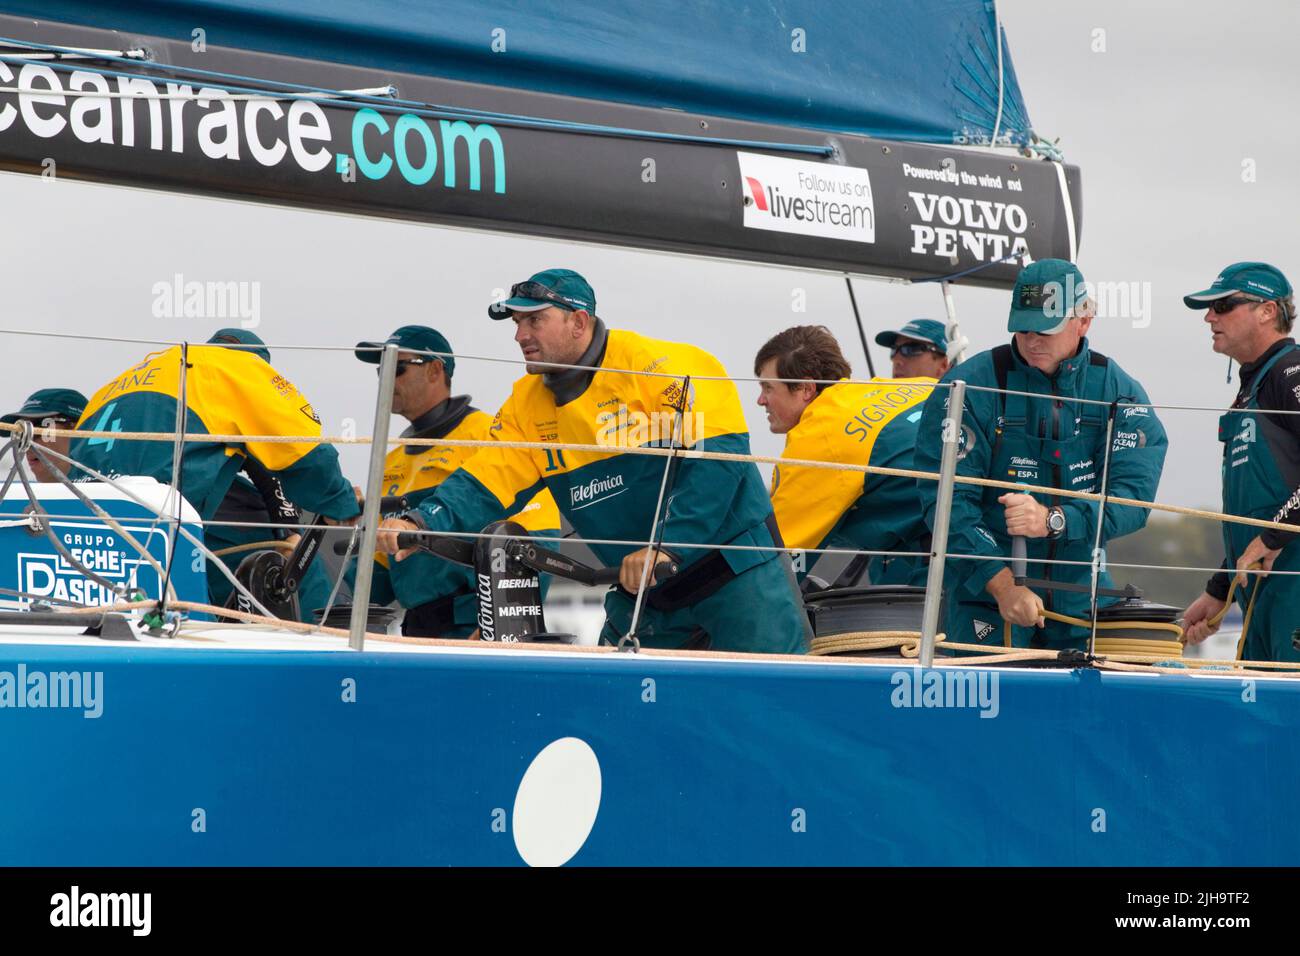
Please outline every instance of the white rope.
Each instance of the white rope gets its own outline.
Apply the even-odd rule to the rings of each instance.
[[[1074,212],[1063,163],[1059,161],[1051,161],[1056,170],[1059,189],[1064,210],[1067,230],[1069,251],[1069,261],[1076,261],[1078,252],[1075,219]]]
[[[997,0],[993,0],[992,5],[995,24],[995,35],[994,39],[997,53],[998,85],[998,101],[997,112],[990,147],[996,147],[1003,113],[1004,101],[1004,74],[1002,33],[997,4]],[[1071,255],[1071,261],[1075,258]]]
[[[948,344],[946,352],[946,356],[952,365],[956,365],[960,363],[966,349],[970,344],[968,338],[961,334],[958,324],[955,303],[951,290],[951,283],[947,281],[940,283],[947,319],[947,324],[945,334]]]
[[[69,47],[59,51],[42,51],[24,52],[25,48],[11,47],[0,47],[0,55],[13,59],[46,60],[99,59],[105,57],[119,57],[129,59],[147,59],[144,49],[116,50]],[[39,92],[34,90],[25,90],[26,94]]]
[[[263,93],[247,94],[223,92],[206,95],[178,92],[173,93],[114,91],[63,89],[39,89],[8,86],[0,88],[0,94],[11,94],[41,97],[70,97],[86,99],[129,99],[166,101],[171,100],[214,102],[263,101],[267,102],[292,101],[303,99],[328,99],[346,95],[349,91],[332,92],[288,93],[267,94]],[[356,91],[361,95],[392,95],[388,93],[371,93],[367,91]],[[154,80],[148,75],[132,78]],[[180,83],[176,79],[165,82]]]

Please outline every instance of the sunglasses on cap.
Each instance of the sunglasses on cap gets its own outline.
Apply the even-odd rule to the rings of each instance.
[[[589,307],[587,302],[561,295],[543,284],[533,281],[528,281],[515,284],[511,288],[511,298],[520,297],[553,302],[563,308],[574,310],[581,309],[586,311]]]
[[[919,356],[929,352],[941,355],[947,354],[936,347],[919,343],[904,343],[893,346],[890,351],[890,357],[893,358],[901,355],[907,358],[911,358]]]
[[[1235,296],[1215,300],[1209,304],[1210,309],[1216,314],[1222,315],[1232,311],[1242,304],[1260,304],[1262,300],[1244,296]]]
[[[1018,307],[1022,309],[1030,309],[1042,311],[1046,308],[1054,308],[1058,309],[1063,305],[1062,298],[1065,290],[1060,283],[1049,283],[1045,285],[1028,284],[1021,286],[1018,291]]]
[[[395,364],[395,376],[401,376],[407,368],[414,365],[426,365],[428,360],[420,358],[413,359],[400,359]],[[377,374],[382,374],[382,366],[376,368]]]

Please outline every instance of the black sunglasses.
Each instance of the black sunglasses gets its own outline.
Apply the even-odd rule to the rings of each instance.
[[[1260,304],[1259,300],[1254,299],[1247,297],[1238,296],[1214,300],[1210,305],[1210,309],[1216,314],[1222,315],[1232,311],[1242,304]]]
[[[908,358],[915,357],[930,352],[941,355],[945,354],[935,347],[918,343],[904,343],[892,347],[890,353],[891,358],[901,355]]]
[[[564,308],[572,310],[581,309],[586,311],[589,307],[587,302],[564,296],[540,283],[532,281],[527,281],[511,286],[511,297],[522,297],[553,302]]]
[[[398,360],[395,365],[395,376],[401,376],[409,366],[427,364],[427,359],[412,359]],[[382,366],[376,368],[377,374],[382,374]]]

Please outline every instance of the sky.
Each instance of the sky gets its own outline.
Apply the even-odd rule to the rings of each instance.
[[[751,375],[753,354],[768,336],[792,324],[824,323],[838,335],[858,377],[867,374],[842,277],[408,224],[0,173],[0,328],[202,340],[215,328],[210,320],[155,317],[156,284],[190,280],[258,283],[260,334],[274,348],[273,363],[309,397],[329,434],[370,432],[376,395],[375,367],[358,363],[349,351],[290,351],[281,345],[349,345],[413,322],[442,329],[458,353],[517,359],[509,325],[487,321],[484,310],[497,291],[547,266],[576,268],[590,279],[606,322],[670,340],[691,341],[715,353],[735,376]],[[1091,341],[1143,383],[1156,404],[1227,406],[1237,387],[1225,381],[1227,361],[1213,354],[1202,315],[1183,308],[1181,295],[1207,286],[1225,263],[1262,259],[1300,279],[1295,230],[1300,211],[1294,108],[1300,73],[1293,47],[1300,23],[1300,5],[1286,0],[1245,0],[1241,3],[1002,0],[998,4],[1033,125],[1083,170],[1081,266],[1089,281],[1130,282],[1150,291],[1149,319],[1098,319]],[[18,404],[37,387],[70,386],[89,394],[149,351],[142,345],[45,339],[0,333],[6,372],[0,403]],[[1184,505],[1218,505],[1220,449],[1214,412],[1162,411],[1172,442],[1157,500]],[[857,280],[854,285],[869,333],[943,312],[938,288]],[[1009,292],[957,287],[958,320],[976,350],[1004,342]],[[454,387],[491,412],[506,398],[518,366],[458,359]],[[779,455],[783,439],[768,433],[753,383],[740,383],[756,454]],[[367,473],[364,447],[344,447],[343,468],[359,484]],[[876,349],[877,369],[887,367],[887,357]]]

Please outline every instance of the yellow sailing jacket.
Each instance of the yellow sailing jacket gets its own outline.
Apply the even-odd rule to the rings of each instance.
[[[244,456],[251,456],[279,479],[288,498],[306,509],[336,519],[350,518],[359,512],[351,484],[341,475],[336,449],[309,439],[321,436],[321,425],[310,403],[287,378],[254,353],[211,344],[188,346],[185,429],[188,434],[274,435],[303,436],[309,440],[283,443],[250,441],[184,443],[180,490],[205,520],[212,517],[242,466]],[[180,346],[150,354],[95,392],[77,425],[81,429],[115,432],[174,432],[180,387]],[[174,442],[99,437],[73,440],[70,456],[108,475],[146,475],[164,483],[171,483]]]
[[[719,360],[696,346],[659,340],[625,330],[611,330],[588,383],[579,395],[561,404],[539,374],[520,378],[490,428],[503,441],[558,442],[601,446],[596,450],[500,448],[482,450],[424,501],[413,517],[432,530],[474,530],[512,511],[543,487],[550,489],[562,514],[583,538],[643,542],[656,530],[654,515],[665,467],[664,458],[628,453],[628,447],[668,445],[674,430],[674,404],[682,397],[683,375],[716,377],[720,380],[692,377],[679,437],[688,449],[749,453],[748,431],[737,391]],[[701,546],[676,549],[682,565],[698,560],[717,544],[748,544],[770,547],[774,541],[765,523],[772,509],[754,464],[682,457],[668,500],[662,538],[671,551],[674,543]],[[776,551],[723,551],[735,574],[774,558]],[[590,544],[605,565],[614,565],[642,544]],[[665,373],[659,376],[625,374],[623,370]]]
[[[921,550],[920,541],[926,534],[915,478],[890,477],[854,471],[781,464],[773,472],[772,502],[783,540],[790,549],[811,549],[836,546],[878,550]],[[840,383],[827,387],[806,407],[798,423],[788,432],[782,458],[910,469],[923,405],[932,393],[933,378],[892,379],[876,378],[869,384]]]

